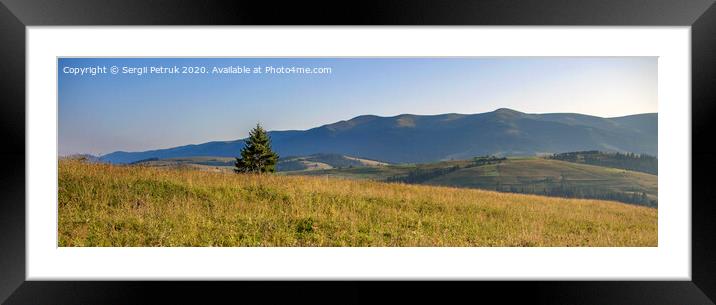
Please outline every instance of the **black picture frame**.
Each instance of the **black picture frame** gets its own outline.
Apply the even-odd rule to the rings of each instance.
[[[502,301],[542,304],[712,304],[716,297],[716,205],[712,203],[716,190],[711,184],[710,173],[716,171],[716,149],[710,145],[716,109],[716,7],[713,0],[684,1],[674,0],[578,0],[400,1],[393,0],[344,2],[298,1],[279,3],[264,1],[160,1],[132,0],[118,1],[78,0],[53,1],[0,0],[0,108],[0,157],[2,161],[0,187],[0,300],[7,304],[44,304],[153,303],[157,301],[181,303],[236,303],[249,300],[255,303],[274,303],[301,300],[313,303],[351,303],[380,301],[459,301],[464,297],[477,301],[497,296]],[[391,25],[432,25],[463,26],[468,25],[691,26],[692,138],[692,230],[691,253],[692,281],[587,281],[413,282],[179,282],[137,282],[119,281],[83,282],[58,281],[42,282],[25,280],[25,204],[26,192],[25,110],[26,26],[69,26],[73,25]]]

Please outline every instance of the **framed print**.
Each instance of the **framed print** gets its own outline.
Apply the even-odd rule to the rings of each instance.
[[[197,291],[195,297],[243,294],[252,302],[280,302],[322,294],[352,302],[369,301],[374,292],[388,293],[393,300],[444,300],[476,291],[519,303],[640,304],[712,304],[716,291],[710,178],[712,150],[709,145],[713,97],[716,11],[711,1],[599,2],[552,3],[548,1],[431,3],[358,5],[351,13],[333,5],[284,6],[280,12],[260,4],[172,3],[3,2],[2,10],[3,117],[6,167],[3,186],[2,297],[8,303],[130,303],[157,300],[194,301],[177,291]]]

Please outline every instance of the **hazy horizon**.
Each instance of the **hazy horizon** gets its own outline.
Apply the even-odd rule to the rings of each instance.
[[[230,141],[245,138],[249,129],[259,122],[269,131],[304,130],[365,115],[388,117],[407,114],[424,115],[486,113],[503,107],[530,114],[555,113],[576,113],[607,118],[657,112],[657,59],[653,57],[541,57],[535,58],[100,58],[93,59],[63,58],[58,60],[59,155],[85,154],[102,155],[116,151],[143,151],[216,141]],[[290,66],[331,67],[331,74],[232,74],[172,75],[164,74],[126,75],[76,75],[63,73],[63,67],[87,67],[96,65],[111,66],[191,65],[200,66]]]

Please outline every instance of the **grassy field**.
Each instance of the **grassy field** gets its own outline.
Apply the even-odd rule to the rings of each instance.
[[[606,201],[566,199],[435,186],[412,185],[319,177],[273,175],[244,175],[186,169],[176,169],[139,166],[116,166],[61,159],[59,166],[59,246],[657,246],[657,209]]]

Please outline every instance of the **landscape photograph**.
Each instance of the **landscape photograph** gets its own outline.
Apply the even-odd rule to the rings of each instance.
[[[57,235],[59,247],[658,247],[658,162],[657,57],[268,57],[264,58],[58,58],[58,134]]]

